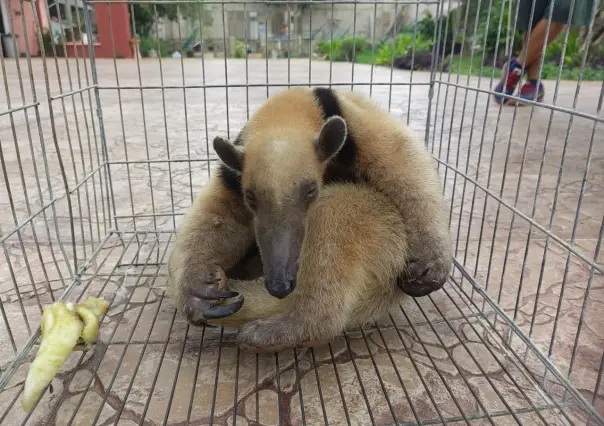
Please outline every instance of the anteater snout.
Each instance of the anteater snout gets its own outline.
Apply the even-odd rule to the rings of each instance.
[[[289,295],[294,289],[296,284],[296,278],[284,278],[275,279],[267,282],[267,290],[272,296],[277,298],[282,299]]]

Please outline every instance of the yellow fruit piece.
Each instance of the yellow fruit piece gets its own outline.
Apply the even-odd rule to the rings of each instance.
[[[25,383],[22,398],[22,407],[26,412],[30,411],[44,389],[48,386],[76,345],[84,325],[73,312],[73,307],[61,302],[56,302],[43,308],[41,324],[41,342],[35,358],[29,369]]]
[[[97,297],[89,296],[83,304],[77,306],[84,306],[88,308],[95,314],[98,319],[109,309],[110,303],[105,300],[105,299],[101,297]]]
[[[84,349],[89,350],[97,339],[99,328],[99,319],[108,309],[110,304],[102,298],[89,297],[84,303],[78,305],[74,308],[73,304],[58,301],[44,307],[40,326],[41,330],[40,345],[35,358],[30,367],[25,383],[21,402],[23,408],[26,412],[30,411],[43,391],[50,383],[68,357],[80,341],[84,341]]]
[[[76,312],[85,325],[82,331],[81,336],[84,341],[86,348],[90,348],[93,343],[95,343],[98,335],[99,327],[99,318],[109,309],[109,303],[101,298],[89,297],[84,304],[81,304],[76,307]]]

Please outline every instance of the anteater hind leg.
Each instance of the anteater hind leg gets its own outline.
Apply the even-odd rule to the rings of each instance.
[[[342,332],[346,315],[345,308],[333,300],[342,298],[318,294],[318,300],[307,294],[300,294],[297,289],[285,299],[278,299],[272,296],[266,290],[263,277],[252,280],[228,280],[228,289],[239,294],[239,296],[228,299],[203,312],[204,319],[211,325],[241,329],[238,340],[243,349],[253,352],[277,352],[286,348],[315,346],[330,340]],[[223,315],[225,309],[230,309],[234,304],[241,307],[229,317]],[[226,281],[218,286],[227,289]]]

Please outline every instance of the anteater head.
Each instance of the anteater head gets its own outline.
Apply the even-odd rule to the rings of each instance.
[[[243,145],[235,145],[224,139],[217,137],[213,143],[215,151],[224,164],[241,177],[241,187],[245,205],[253,213],[256,239],[260,250],[267,291],[276,298],[284,298],[294,290],[296,283],[298,263],[305,234],[307,213],[320,194],[325,167],[343,146],[347,135],[347,125],[340,116],[333,116],[326,121],[318,132],[295,124],[250,133]]]

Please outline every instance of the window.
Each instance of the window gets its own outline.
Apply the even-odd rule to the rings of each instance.
[[[84,11],[84,7],[88,8],[92,24],[92,28],[93,42],[97,39],[96,13],[93,5],[85,5],[82,0],[48,0],[48,5],[50,21],[50,26],[56,43],[62,44],[64,42],[78,42],[82,41],[87,44],[87,38]]]

